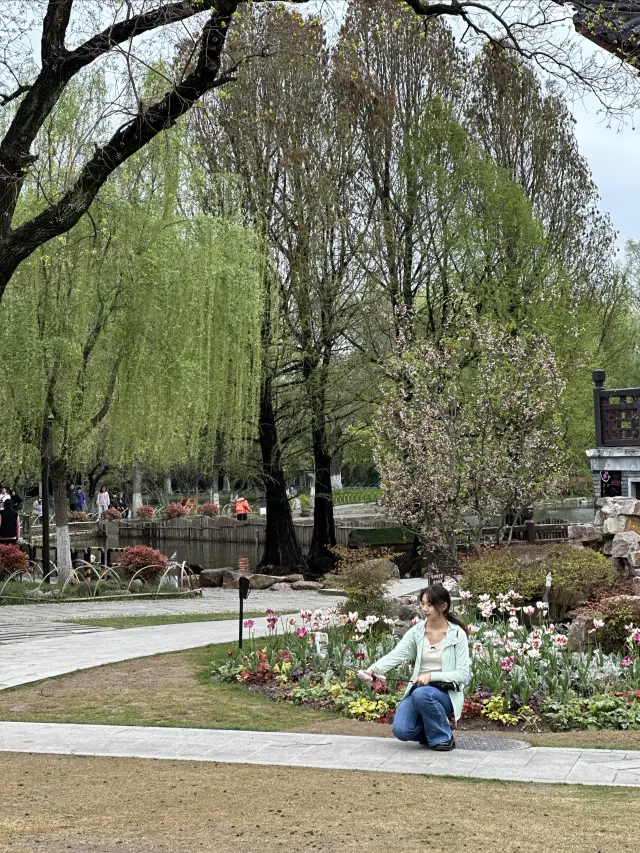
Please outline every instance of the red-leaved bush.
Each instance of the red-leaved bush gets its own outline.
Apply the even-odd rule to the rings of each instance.
[[[87,522],[90,520],[88,514],[82,511],[71,511],[68,516],[68,522]]]
[[[112,507],[106,509],[102,517],[110,521],[114,521],[122,519],[122,512]]]
[[[145,568],[150,567],[148,572],[145,572],[141,577],[151,576],[166,568],[169,559],[160,552],[160,551],[145,545],[138,545],[125,548],[120,560],[120,566],[125,567],[133,573]]]
[[[152,506],[148,505],[142,505],[136,509],[136,517],[142,519],[152,519],[155,514],[155,510]]]
[[[210,517],[214,517],[219,515],[220,508],[218,504],[211,502],[205,502],[200,508],[200,514]]]
[[[29,571],[29,561],[27,555],[15,544],[7,544],[5,545],[0,545],[0,576],[8,576],[17,571]]]
[[[182,517],[186,515],[187,511],[186,507],[179,503],[175,502],[168,504],[165,508],[164,513],[166,518],[172,519]]]

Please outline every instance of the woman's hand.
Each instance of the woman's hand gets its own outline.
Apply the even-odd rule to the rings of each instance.
[[[373,681],[374,675],[370,668],[366,670],[358,670],[357,675],[361,680],[368,683]]]
[[[429,684],[431,680],[431,673],[425,673],[420,675],[419,675],[415,682],[416,685],[421,686],[425,686]]]

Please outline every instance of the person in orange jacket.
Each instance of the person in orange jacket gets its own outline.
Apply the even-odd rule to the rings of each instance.
[[[245,497],[239,496],[237,500],[235,505],[236,519],[239,521],[247,521],[248,515],[251,510],[250,506]]]

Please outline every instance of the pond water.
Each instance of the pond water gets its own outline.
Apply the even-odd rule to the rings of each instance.
[[[72,547],[77,548],[96,547],[115,548],[138,544],[148,544],[160,550],[168,557],[175,555],[174,559],[192,564],[198,564],[206,568],[223,568],[227,567],[237,569],[239,558],[248,558],[250,570],[255,570],[261,555],[260,550],[251,544],[202,542],[162,539],[155,542],[130,536],[121,540],[116,537],[110,537],[106,544],[103,540],[73,538]],[[548,518],[559,518],[570,523],[593,523],[594,513],[592,506],[580,507],[547,506],[536,509],[535,515],[536,521]]]
[[[205,568],[230,568],[237,569],[239,558],[247,558],[249,562],[249,569],[254,570],[260,558],[257,547],[250,544],[233,544],[209,542],[192,542],[181,540],[170,540],[164,539],[153,542],[148,539],[136,538],[130,536],[121,540],[117,537],[109,537],[105,545],[105,540],[87,539],[73,537],[71,547],[79,549],[90,547],[115,548],[139,544],[149,545],[160,550],[163,554],[180,562],[185,561],[189,564],[197,564]]]

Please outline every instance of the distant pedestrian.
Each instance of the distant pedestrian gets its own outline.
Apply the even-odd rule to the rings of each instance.
[[[78,508],[77,503],[76,491],[74,486],[75,485],[71,484],[68,489],[68,493],[69,507],[71,512],[75,512]]]
[[[11,503],[15,511],[19,513],[23,505],[23,501],[19,494],[14,490],[10,489],[9,492]]]
[[[84,512],[86,507],[86,498],[81,486],[80,484],[75,487],[76,497],[76,502],[77,510]]]
[[[106,486],[101,486],[99,492],[97,499],[98,519],[100,519],[106,510],[110,505],[110,497],[108,492]]]
[[[0,508],[6,501],[10,501],[10,495],[8,492],[6,487],[2,486],[0,489]]]
[[[32,515],[37,518],[42,515],[42,502],[38,496],[33,503]]]
[[[251,511],[250,505],[247,500],[243,496],[239,496],[237,500],[235,505],[236,519],[239,521],[247,521],[248,515]]]
[[[20,519],[10,502],[5,501],[3,507],[0,511],[0,543],[16,543],[20,537]]]

